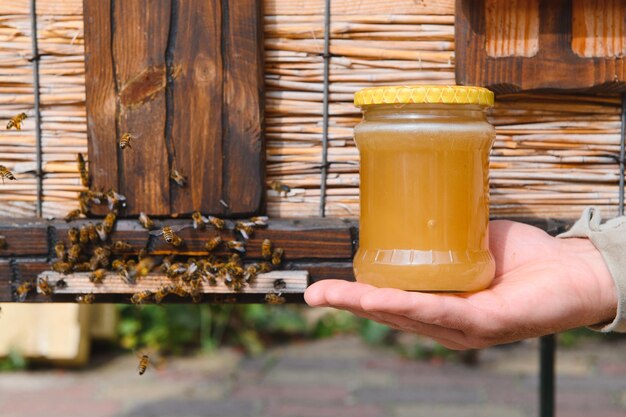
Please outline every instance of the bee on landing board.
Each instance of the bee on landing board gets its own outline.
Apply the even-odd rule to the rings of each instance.
[[[92,292],[87,294],[76,295],[76,301],[81,304],[92,304],[95,300],[95,296]]]
[[[53,293],[53,287],[49,284],[48,277],[38,278],[38,279],[37,285],[38,283],[38,289],[40,293],[46,296],[51,296]]]
[[[275,293],[271,292],[273,293],[267,293],[265,296],[265,300],[267,304],[271,304],[275,305],[284,304],[286,301],[285,297],[281,297],[281,293]]]
[[[217,229],[220,230],[224,229],[225,225],[225,221],[224,220],[217,217],[212,216],[208,216],[208,220],[211,225]]]
[[[285,251],[281,248],[276,248],[272,253],[272,259],[271,261],[273,266],[278,266],[282,263],[282,259],[284,252]]]
[[[287,185],[279,181],[275,180],[270,183],[270,188],[278,193],[281,197],[283,193],[286,198],[288,194],[291,190],[291,188]]]
[[[261,248],[261,254],[264,259],[270,259],[272,256],[272,243],[269,239],[265,239],[262,241]]]
[[[70,222],[79,218],[81,214],[81,210],[79,209],[74,209],[76,210],[72,210],[69,212],[67,214],[64,218],[65,221],[69,223]]]
[[[29,282],[24,282],[16,289],[17,301],[20,302],[24,302],[26,299],[28,295],[33,289],[34,287],[32,282],[28,281]]]
[[[169,244],[175,247],[179,247],[183,242],[182,238],[179,237],[176,233],[181,230],[189,226],[186,225],[181,225],[173,226],[165,225],[162,229],[153,231],[149,233],[154,236],[158,236],[163,235],[163,239]]]
[[[9,169],[2,165],[0,165],[0,177],[2,178],[3,184],[5,179],[12,180],[16,180],[16,179],[13,173]]]
[[[146,213],[142,212],[141,212],[139,216],[139,221],[142,227],[147,230],[151,230],[154,226],[154,222],[150,219]]]
[[[199,230],[204,230],[206,226],[207,223],[209,223],[209,219],[208,218],[203,216],[199,211],[195,211],[192,215],[193,225],[194,229]]]
[[[208,240],[205,244],[205,249],[209,252],[211,252],[215,250],[221,244],[223,240],[222,240],[221,236],[218,235]]]
[[[21,125],[24,120],[28,117],[25,112],[21,112],[10,119],[6,126],[6,129],[9,130],[13,128],[17,130],[21,130]]]

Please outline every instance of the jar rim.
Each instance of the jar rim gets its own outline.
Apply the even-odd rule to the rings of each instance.
[[[486,88],[473,86],[427,85],[417,85],[415,86],[392,86],[370,87],[357,91],[354,96],[354,105],[361,108],[365,106],[385,104],[476,104],[485,107],[492,107],[494,104],[494,93]]]

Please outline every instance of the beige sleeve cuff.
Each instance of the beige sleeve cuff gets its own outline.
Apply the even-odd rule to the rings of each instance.
[[[601,215],[599,209],[591,207],[585,209],[580,219],[568,231],[556,236],[560,238],[588,238],[601,253],[615,283],[618,295],[617,313],[615,319],[610,323],[591,326],[591,329],[603,332],[626,332],[626,216],[619,217],[609,220],[601,225]]]

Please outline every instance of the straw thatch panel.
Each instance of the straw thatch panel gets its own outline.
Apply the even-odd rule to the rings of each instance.
[[[544,216],[572,218],[587,204],[601,204],[608,216],[617,213],[619,171],[615,159],[619,152],[620,102],[618,97],[573,96],[564,94],[544,96],[532,95],[500,97],[491,119],[499,131],[492,159],[492,213],[499,216]],[[333,0],[331,29],[329,161],[326,213],[330,216],[358,216],[358,154],[352,140],[352,128],[361,118],[351,103],[353,92],[365,86],[392,84],[454,84],[454,30],[453,1],[400,1],[396,2]],[[266,0],[265,5],[267,181],[278,180],[293,188],[287,197],[268,191],[268,211],[271,216],[296,217],[318,216],[320,198],[323,78],[323,0]],[[75,197],[80,185],[74,160],[76,152],[86,152],[82,23],[82,0],[38,0],[38,32],[40,53],[44,179],[44,216],[57,216],[76,206]],[[22,110],[33,113],[30,25],[27,0],[3,0],[0,6],[0,119],[4,120]],[[29,119],[22,133],[0,131],[0,161],[18,174],[19,181],[5,184],[0,195],[0,211],[17,216],[33,216],[36,200],[34,120]]]

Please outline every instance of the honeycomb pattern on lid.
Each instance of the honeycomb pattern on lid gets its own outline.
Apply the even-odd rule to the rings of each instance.
[[[481,87],[461,86],[387,86],[383,87],[376,87],[363,89],[356,92],[354,98],[354,104],[358,107],[380,104],[475,104],[487,107],[493,106],[494,102],[494,94],[490,90]]]

